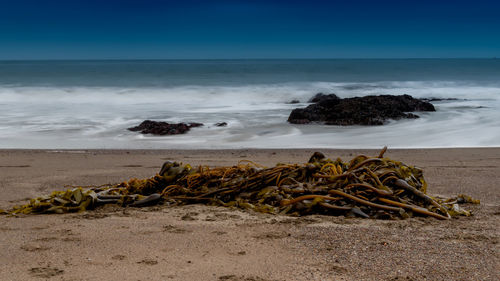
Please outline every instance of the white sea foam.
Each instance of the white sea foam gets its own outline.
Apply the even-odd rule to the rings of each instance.
[[[464,82],[421,82],[417,81],[395,82],[388,81],[372,83],[343,83],[321,82],[271,84],[231,86],[189,86],[154,88],[80,87],[26,87],[4,86],[0,88],[0,148],[224,148],[247,147],[275,148],[288,147],[337,147],[356,148],[379,147],[385,145],[393,147],[467,147],[500,146],[500,87],[493,85],[468,84]],[[384,126],[370,127],[359,126],[347,127],[312,125],[290,125],[286,121],[292,108],[307,106],[307,102],[316,92],[335,93],[341,97],[387,94],[407,94],[420,98],[455,98],[459,100],[435,101],[436,113],[419,113],[421,119],[393,121]],[[136,125],[146,119],[174,122],[201,122],[207,126],[194,129],[186,135],[160,137],[140,135],[125,128]],[[212,125],[218,122],[228,122],[228,127],[216,127]],[[287,104],[293,100],[299,100],[300,104]]]

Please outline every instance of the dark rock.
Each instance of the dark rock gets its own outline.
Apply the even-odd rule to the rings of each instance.
[[[421,100],[429,102],[442,101],[456,101],[460,99],[454,98],[438,98],[432,97],[430,98],[424,98]]]
[[[296,104],[300,103],[300,101],[296,99],[292,100],[286,104]]]
[[[189,131],[191,128],[203,126],[203,124],[199,123],[170,123],[158,121],[145,120],[139,125],[135,127],[128,128],[128,130],[133,131],[139,131],[143,134],[164,135],[168,135],[183,134]]]
[[[220,127],[224,127],[228,125],[226,122],[220,122],[213,125],[216,125],[214,126]]]
[[[328,94],[326,95],[322,93],[318,93],[307,102],[312,103],[316,103],[321,102],[327,100],[338,100],[340,99],[337,95],[332,93],[333,94]]]
[[[318,102],[307,107],[293,110],[288,118],[288,122],[295,124],[307,124],[313,122],[318,122],[330,125],[383,125],[388,119],[392,119],[411,118],[409,119],[419,118],[418,115],[408,112],[419,111],[435,111],[434,106],[428,102],[414,98],[408,95],[392,96],[394,95],[381,95],[379,96],[371,96],[348,98],[343,99],[337,98],[333,98],[323,99]],[[323,94],[320,99],[325,96]]]
[[[192,123],[188,123],[189,127],[191,128],[204,126],[205,125],[201,123],[191,122]],[[184,123],[180,123],[178,124],[182,124]]]

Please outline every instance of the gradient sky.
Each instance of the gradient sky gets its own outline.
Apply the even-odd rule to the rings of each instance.
[[[376,58],[493,57],[500,57],[500,1],[421,0],[417,1],[354,0],[346,1],[243,0],[205,1],[188,0],[178,1],[139,0],[0,0],[0,59],[147,59],[164,58],[183,59],[196,58]]]

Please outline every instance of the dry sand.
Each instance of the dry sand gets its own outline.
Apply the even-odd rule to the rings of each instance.
[[[37,215],[14,217],[0,216],[0,280],[7,280],[158,280],[500,280],[499,236],[500,232],[500,148],[475,149],[389,150],[386,156],[422,167],[429,186],[429,193],[450,196],[464,192],[482,201],[480,206],[472,206],[475,216],[442,221],[430,218],[415,218],[397,221],[390,221],[320,216],[294,217],[269,215],[220,207],[194,205],[179,207],[150,207],[141,209],[109,207],[77,214],[51,215]],[[124,181],[132,177],[145,178],[154,175],[165,160],[175,160],[196,165],[232,165],[242,158],[273,166],[276,162],[306,162],[313,150],[303,150],[143,151],[86,150],[80,151],[26,150],[0,150],[0,207],[5,209],[24,202],[28,198],[63,189],[65,185],[97,185]],[[346,160],[360,153],[376,155],[376,151],[346,150],[321,150],[331,157],[341,157]]]

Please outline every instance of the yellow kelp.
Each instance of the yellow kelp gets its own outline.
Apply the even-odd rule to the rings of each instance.
[[[119,184],[85,188],[79,187],[33,199],[26,205],[15,207],[6,213],[14,214],[47,213],[61,213],[82,211],[106,204],[114,204],[137,207],[156,204],[165,204],[174,205],[200,203],[212,205],[243,208],[265,213],[301,215],[315,214],[336,215],[349,215],[367,218],[406,218],[414,216],[429,216],[439,219],[446,219],[458,215],[471,215],[470,211],[462,209],[458,204],[480,202],[465,195],[446,199],[432,197],[427,194],[427,185],[424,179],[422,170],[384,157],[385,147],[376,158],[360,155],[348,162],[328,159],[320,152],[315,152],[306,164],[279,164],[274,167],[267,168],[250,161],[241,161],[236,166],[211,168],[205,165],[195,168],[175,162],[166,162],[157,175],[148,179],[133,179]]]

